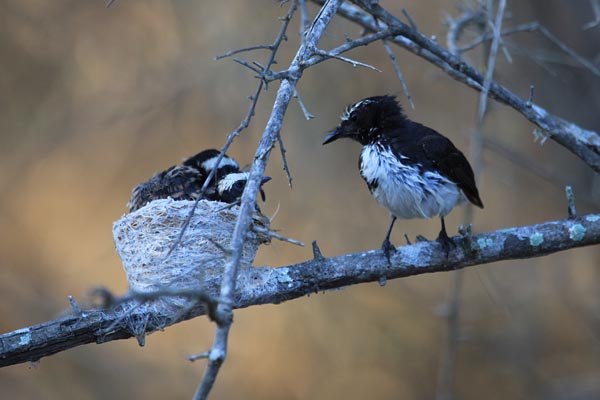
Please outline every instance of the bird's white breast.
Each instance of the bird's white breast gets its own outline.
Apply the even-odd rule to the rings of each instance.
[[[438,173],[430,171],[421,173],[418,164],[412,165],[402,163],[402,157],[398,159],[391,150],[377,144],[363,146],[360,158],[360,173],[367,183],[376,182],[376,185],[369,186],[373,195],[381,205],[388,209],[392,214],[401,219],[422,218],[430,218],[437,215],[446,216],[463,197],[457,185]]]

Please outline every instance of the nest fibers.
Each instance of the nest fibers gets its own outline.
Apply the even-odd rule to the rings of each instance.
[[[168,290],[169,292],[203,290],[209,286],[209,280],[220,279],[227,257],[223,249],[228,249],[240,207],[216,201],[200,200],[179,245],[167,256],[178,237],[184,224],[194,205],[194,201],[181,200],[177,201],[168,198],[156,200],[133,212],[125,215],[113,224],[113,236],[117,251],[122,261],[129,285],[130,292],[137,293],[158,292]],[[193,307],[195,303],[192,299],[184,297],[165,296],[144,304],[148,307],[160,307],[162,313],[171,314]],[[251,229],[244,246],[240,266],[251,266],[259,245],[269,242],[269,236]],[[253,224],[262,232],[268,232],[268,219],[257,212],[253,218]],[[143,334],[145,327],[137,327],[134,331],[138,334]]]

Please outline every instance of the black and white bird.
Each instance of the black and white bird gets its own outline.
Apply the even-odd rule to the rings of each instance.
[[[441,221],[441,229],[438,239],[447,255],[453,243],[446,233],[444,218],[455,206],[466,198],[474,205],[484,208],[478,192],[472,168],[463,153],[455,147],[449,139],[436,131],[409,119],[405,116],[395,97],[387,95],[366,98],[346,108],[341,118],[342,122],[325,138],[323,144],[327,144],[341,138],[349,138],[359,142],[363,146],[359,160],[359,170],[371,193],[381,205],[390,211],[390,224],[382,246],[384,253],[389,260],[390,251],[395,251],[389,240],[395,219],[430,218],[440,215]]]
[[[216,192],[219,201],[232,204],[236,203],[240,200],[249,176],[249,172],[233,172],[226,175],[219,180],[216,187]],[[261,182],[260,192],[262,200],[265,201],[265,196],[262,185],[271,180],[271,177],[263,176]]]
[[[127,206],[131,212],[135,211],[153,200],[162,199],[169,197],[175,200],[195,200],[201,197],[209,200],[230,203],[236,203],[240,198],[248,178],[248,174],[240,171],[239,164],[231,157],[223,155],[214,174],[203,194],[201,189],[210,173],[217,164],[220,151],[211,148],[184,160],[181,165],[176,165],[154,175],[147,181],[140,184],[132,190],[132,194]],[[264,177],[262,183],[266,183],[272,178]],[[265,195],[261,187],[261,195],[264,202]]]
[[[208,149],[186,159],[182,163],[182,167],[190,167],[196,169],[200,173],[202,181],[201,184],[206,180],[211,172],[215,167],[219,158],[220,151],[215,149]],[[218,167],[214,173],[204,197],[210,200],[220,201],[217,191],[217,182],[229,174],[240,172],[240,166],[234,159],[224,154],[219,163]]]

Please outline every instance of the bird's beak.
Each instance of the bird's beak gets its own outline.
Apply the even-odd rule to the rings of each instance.
[[[323,145],[330,143],[340,138],[345,137],[343,133],[343,131],[340,126],[337,126],[333,131],[328,134],[323,143]]]

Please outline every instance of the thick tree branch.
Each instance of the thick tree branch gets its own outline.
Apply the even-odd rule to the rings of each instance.
[[[433,241],[399,247],[392,257],[390,266],[379,249],[329,258],[317,258],[298,264],[275,268],[267,267],[240,268],[237,287],[235,291],[233,309],[262,304],[276,304],[321,291],[367,282],[379,281],[382,277],[393,279],[426,273],[448,271],[504,260],[538,257],[569,249],[600,243],[600,213],[582,216],[534,225],[506,229],[473,236],[457,236],[453,238],[457,246],[446,261],[437,242]],[[89,310],[11,332],[0,336],[0,367],[39,359],[86,343],[101,343],[135,336],[128,330],[125,318],[147,320],[146,329],[148,333],[164,327],[164,319],[168,320],[168,325],[205,314],[205,309],[201,306],[175,318],[158,310],[150,313],[141,307],[131,312],[126,312],[127,307],[122,305],[114,309],[106,310]],[[211,296],[218,297],[221,276],[209,276],[203,289]]]
[[[390,29],[399,34],[388,40],[425,59],[440,68],[454,79],[465,84],[478,91],[482,91],[485,78],[479,71],[464,60],[445,49],[436,42],[417,31],[378,5],[376,1],[366,0],[362,1],[353,0],[359,7],[344,3],[339,11],[340,15],[356,23],[371,32],[378,32],[385,29]],[[596,171],[600,173],[600,137],[597,132],[584,129],[573,123],[551,114],[546,110],[534,104],[528,104],[526,99],[521,98],[503,86],[492,81],[489,90],[489,96],[513,108],[538,127],[549,137],[575,154]],[[381,23],[386,25],[382,27],[376,24],[374,17]],[[323,0],[312,0],[318,4]]]

